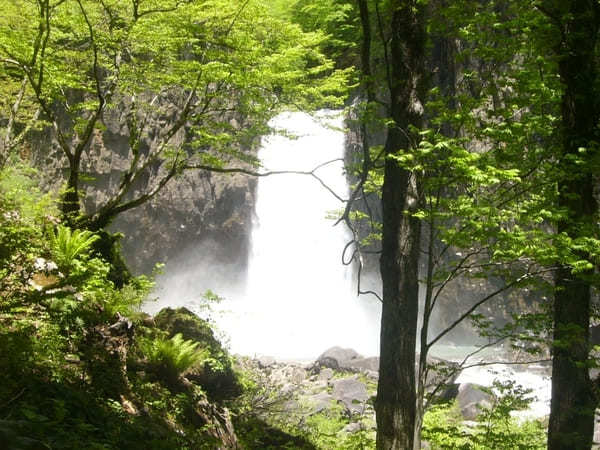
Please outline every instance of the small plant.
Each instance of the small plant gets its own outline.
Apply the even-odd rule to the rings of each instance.
[[[177,333],[171,339],[156,338],[146,344],[145,352],[149,362],[170,377],[175,378],[206,358],[208,355],[206,350],[200,350],[196,347],[200,344],[191,340],[184,340],[181,333]]]
[[[154,287],[154,283],[153,279],[142,275],[131,280],[120,289],[104,290],[102,294],[104,312],[106,317],[113,317],[118,314],[132,318],[139,314],[139,307]]]
[[[83,258],[90,252],[91,246],[99,237],[91,232],[86,230],[72,230],[68,227],[61,225],[57,225],[55,232],[51,234],[50,241],[54,259],[60,270],[68,274],[73,266],[77,258]]]
[[[529,396],[530,390],[523,388],[512,381],[503,382],[495,381],[492,388],[485,390],[494,395],[494,402],[491,407],[483,408],[475,426],[469,426],[465,425],[456,404],[437,405],[433,407],[425,414],[422,438],[430,444],[432,449],[514,450],[518,449],[529,450],[541,449],[545,448],[545,431],[543,425],[538,421],[520,421],[512,416],[513,411],[526,409],[533,399]]]
[[[494,394],[494,402],[490,407],[484,408],[478,418],[478,426],[477,441],[483,443],[483,448],[498,449],[519,449],[528,450],[545,448],[545,433],[541,424],[535,421],[523,422],[512,416],[512,412],[526,409],[533,400],[530,389],[526,389],[510,380],[502,382],[495,380],[489,392]]]

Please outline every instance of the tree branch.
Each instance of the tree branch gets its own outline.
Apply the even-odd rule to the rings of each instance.
[[[256,177],[264,177],[268,176],[289,174],[296,175],[306,175],[311,176],[317,180],[321,185],[337,199],[341,202],[348,202],[340,196],[331,188],[315,173],[318,169],[337,161],[344,161],[340,158],[337,158],[318,165],[310,171],[302,171],[284,170],[276,171],[258,172],[244,168],[223,168],[199,164],[190,164],[184,165],[183,169],[195,169],[204,170],[217,173],[239,173]]]
[[[554,267],[550,269],[543,269],[536,272],[528,272],[486,296],[475,303],[435,337],[432,341],[427,344],[427,347],[430,348],[459,324],[469,316],[480,306],[494,297],[528,279],[546,272],[554,271]]]

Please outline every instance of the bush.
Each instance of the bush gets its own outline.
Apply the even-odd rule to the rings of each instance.
[[[50,237],[50,241],[54,259],[57,264],[59,269],[67,275],[79,259],[83,259],[89,254],[92,244],[99,238],[90,231],[82,230],[72,230],[68,227],[62,225],[58,225]]]
[[[148,340],[143,345],[145,354],[148,359],[150,364],[160,373],[172,380],[178,377],[193,366],[204,360],[208,355],[207,350],[198,350],[199,343],[191,340],[184,340],[180,332],[169,339],[158,337],[152,340]]]
[[[455,404],[438,405],[433,407],[425,414],[422,435],[422,439],[430,443],[433,449],[504,450],[537,450],[545,449],[546,436],[544,428],[540,421],[520,421],[510,415],[514,411],[526,409],[532,400],[529,396],[530,391],[519,386],[512,381],[502,382],[495,381],[490,392],[494,394],[495,400],[491,407],[483,409],[475,426],[471,427],[464,425],[460,412]]]

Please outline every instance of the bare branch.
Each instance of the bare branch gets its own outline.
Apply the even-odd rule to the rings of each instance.
[[[450,283],[458,274],[461,269],[464,265],[471,257],[476,255],[480,253],[481,249],[472,252],[466,255],[454,268],[447,276],[438,288],[432,300],[431,305],[430,312],[434,309],[439,297],[441,293],[448,283]]]
[[[223,168],[199,164],[189,164],[184,166],[184,169],[196,169],[219,173],[239,173],[257,177],[264,177],[268,176],[289,174],[296,175],[306,175],[311,176],[314,178],[337,199],[341,202],[348,202],[340,196],[331,188],[315,173],[318,169],[334,162],[341,161],[341,158],[337,158],[318,165],[310,171],[300,171],[286,170],[276,171],[258,172],[244,168]]]
[[[556,269],[553,268],[549,269],[543,269],[536,272],[528,272],[493,292],[476,302],[447,327],[436,336],[432,341],[427,344],[427,347],[430,348],[459,324],[474,312],[477,308],[496,296],[509,289],[521,283],[526,280],[543,273],[554,271]]]

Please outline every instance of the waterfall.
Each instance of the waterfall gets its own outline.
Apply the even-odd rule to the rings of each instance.
[[[229,298],[223,306],[224,313],[217,322],[230,337],[232,351],[244,354],[265,354],[282,358],[308,359],[316,357],[327,348],[335,345],[353,348],[363,354],[374,355],[378,353],[379,306],[368,299],[357,297],[351,269],[342,264],[341,257],[344,246],[350,238],[344,224],[335,225],[331,217],[337,215],[344,205],[314,178],[307,175],[286,174],[261,177],[258,182],[256,213],[245,293],[237,298]],[[308,171],[325,162],[337,160],[318,169],[315,174],[340,197],[348,198],[348,186],[343,169],[344,143],[341,114],[331,117],[324,111],[317,119],[301,112],[287,112],[273,119],[272,126],[290,131],[296,138],[274,135],[264,138],[259,154],[265,170]]]
[[[378,355],[379,349],[380,303],[372,298],[356,295],[356,283],[350,269],[341,263],[342,250],[351,237],[342,224],[333,226],[343,204],[314,178],[308,175],[285,174],[258,178],[256,216],[252,234],[252,248],[247,273],[245,286],[239,287],[235,274],[225,267],[221,267],[211,258],[210,247],[195,248],[186,258],[185,264],[178,265],[159,281],[160,301],[147,303],[143,310],[154,313],[165,306],[184,306],[204,317],[208,313],[203,309],[200,294],[209,288],[226,299],[210,315],[228,341],[232,352],[250,356],[269,355],[281,360],[313,360],[331,346],[351,347],[365,356]],[[279,115],[271,122],[274,127],[289,130],[296,138],[274,135],[264,138],[259,154],[265,170],[308,171],[325,162],[338,160],[315,171],[320,179],[340,197],[347,198],[349,191],[341,159],[344,155],[343,117],[324,112],[315,119],[305,113],[293,112]],[[524,386],[533,388],[538,400],[523,414],[539,418],[549,411],[550,385],[548,375],[541,370],[520,371],[501,366],[469,367],[457,380],[491,386],[494,379],[515,380]],[[457,362],[473,351],[471,346],[437,345],[432,351],[434,356]],[[498,360],[498,354],[487,355],[489,360]],[[227,286],[217,280],[230,279]]]

